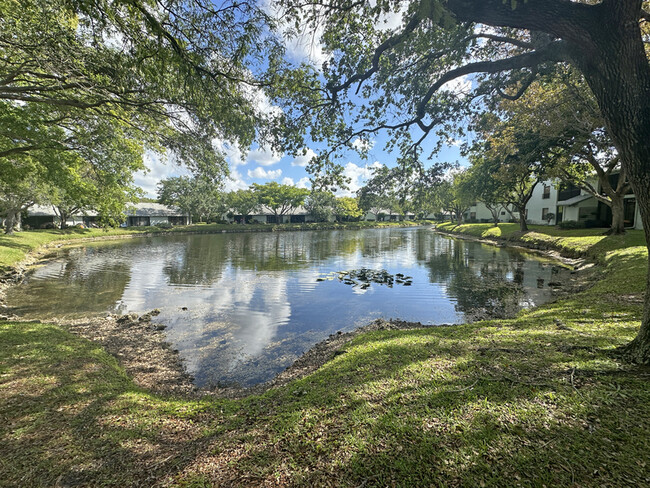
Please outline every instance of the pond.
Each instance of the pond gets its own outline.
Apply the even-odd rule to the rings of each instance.
[[[569,271],[542,257],[522,251],[443,237],[426,228],[383,229],[167,236],[92,243],[69,248],[29,274],[24,284],[12,289],[7,297],[16,314],[29,318],[41,318],[135,312],[141,314],[156,308],[161,312],[153,321],[167,325],[167,339],[180,353],[197,386],[229,385],[250,386],[269,380],[316,343],[339,331],[348,331],[378,318],[397,318],[429,324],[454,324],[477,318],[509,316],[521,308],[542,304],[554,296],[549,283],[569,280]]]

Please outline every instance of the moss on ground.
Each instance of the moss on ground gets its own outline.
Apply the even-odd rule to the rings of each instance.
[[[513,319],[408,331],[378,331],[357,336],[341,353],[312,375],[261,395],[238,400],[190,399],[156,396],[135,387],[113,358],[92,344],[49,324],[0,322],[0,485],[9,486],[270,486],[650,486],[650,369],[622,363],[611,351],[633,338],[639,326],[647,253],[634,232],[617,239],[576,231],[565,231],[568,240],[556,244],[584,250],[600,262],[601,280],[589,290],[521,314]],[[534,229],[551,239],[559,236]]]

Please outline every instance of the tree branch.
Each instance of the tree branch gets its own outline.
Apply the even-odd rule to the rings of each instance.
[[[427,93],[418,105],[416,111],[418,118],[423,119],[426,106],[436,92],[446,83],[462,76],[474,73],[495,73],[528,67],[535,67],[546,61],[565,61],[569,58],[565,51],[565,41],[554,41],[538,50],[504,59],[493,61],[484,61],[471,63],[449,71],[436,81],[429,89]]]

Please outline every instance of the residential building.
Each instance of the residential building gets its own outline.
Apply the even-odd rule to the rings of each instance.
[[[163,225],[167,224],[172,225],[186,225],[190,223],[190,218],[188,214],[175,207],[168,206],[157,203],[140,202],[135,204],[129,205],[127,209],[127,220],[124,225],[128,227],[137,226],[146,226]]]

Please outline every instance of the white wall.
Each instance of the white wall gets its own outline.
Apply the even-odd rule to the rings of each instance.
[[[538,183],[534,188],[532,196],[527,205],[527,221],[532,224],[540,224],[547,225],[547,220],[542,219],[543,208],[546,208],[548,212],[556,214],[557,206],[557,197],[558,191],[549,181]],[[543,199],[544,185],[550,186],[549,198]],[[555,225],[557,219],[553,218],[550,223],[551,225]],[[562,220],[571,220],[565,217],[564,216]]]

